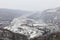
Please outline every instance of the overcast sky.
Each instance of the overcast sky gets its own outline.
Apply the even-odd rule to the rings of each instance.
[[[15,9],[25,10],[30,11],[41,11],[46,9],[55,8],[60,6],[60,0],[0,0],[0,8],[4,8]]]

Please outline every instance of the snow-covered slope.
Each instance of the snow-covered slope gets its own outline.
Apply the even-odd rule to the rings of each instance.
[[[26,18],[22,18],[18,17],[20,18],[16,18],[12,21],[10,26],[9,27],[5,27],[5,29],[7,29],[15,33],[18,33],[26,35],[30,38],[38,37],[38,36],[42,35],[43,31],[37,29],[32,27],[28,26],[30,23],[32,26],[32,23],[36,22],[34,21],[30,19],[30,20]],[[28,24],[26,23],[28,22]],[[30,21],[28,21],[28,20],[29,20]]]
[[[10,26],[8,27],[4,27],[4,29],[7,29],[15,33],[23,34],[27,36],[29,37],[27,38],[32,38],[41,36],[49,34],[55,32],[59,32],[59,30],[58,26],[54,25],[47,24],[43,23],[41,24],[34,20],[26,18],[22,17],[24,18],[18,17],[20,18],[16,18],[12,21]]]

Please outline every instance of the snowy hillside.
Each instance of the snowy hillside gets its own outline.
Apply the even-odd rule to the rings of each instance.
[[[59,32],[59,29],[57,25],[52,25],[44,23],[40,24],[39,22],[32,19],[25,18],[17,17],[19,18],[15,18],[11,23],[12,24],[8,26],[10,27],[4,27],[4,29],[7,29],[15,33],[22,34],[26,35],[29,39],[32,38],[33,38],[37,37],[42,36],[53,33],[54,32]]]

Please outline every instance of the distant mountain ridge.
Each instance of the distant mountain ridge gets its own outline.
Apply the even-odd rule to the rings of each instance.
[[[24,16],[32,14],[32,12],[20,10],[8,9],[0,9],[0,27],[3,26],[5,26],[9,24],[14,18]]]
[[[56,7],[58,8],[44,10],[44,11],[40,13],[36,13],[28,17],[29,18],[33,19],[39,21],[37,20],[41,20],[45,22],[45,23],[49,23],[60,24],[60,7]]]
[[[41,16],[43,16],[41,18],[44,22],[49,23],[59,24],[60,22],[60,7],[58,7],[58,8],[46,10],[42,12]]]

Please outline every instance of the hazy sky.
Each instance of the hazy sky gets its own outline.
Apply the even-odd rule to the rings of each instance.
[[[60,0],[0,0],[0,8],[4,8],[15,9],[25,10],[32,11],[40,11],[51,8],[55,8],[60,6]]]

